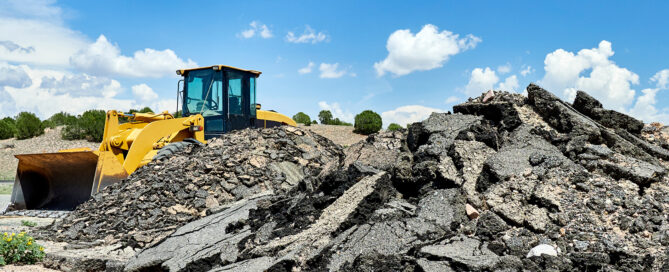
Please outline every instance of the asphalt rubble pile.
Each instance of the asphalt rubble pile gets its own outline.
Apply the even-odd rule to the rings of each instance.
[[[491,91],[452,108],[455,113],[434,113],[425,121],[412,124],[404,131],[375,134],[343,151],[326,140],[315,136],[321,156],[313,158],[299,148],[285,157],[303,173],[292,186],[277,186],[287,173],[263,175],[257,182],[273,184],[274,190],[258,190],[217,200],[220,205],[207,209],[204,193],[181,202],[174,200],[151,201],[152,195],[164,195],[160,189],[171,184],[196,188],[185,192],[215,191],[213,184],[230,179],[210,173],[211,183],[185,178],[229,162],[218,157],[251,152],[255,149],[228,148],[225,144],[241,140],[252,146],[256,138],[242,139],[248,135],[274,135],[273,142],[279,142],[281,130],[294,142],[296,133],[307,133],[296,129],[251,130],[225,135],[218,146],[215,141],[202,148],[197,147],[167,161],[172,169],[158,162],[143,168],[123,183],[98,195],[52,229],[69,239],[79,235],[99,238],[108,235],[135,237],[137,228],[119,227],[136,219],[144,235],[154,237],[150,242],[135,238],[125,239],[142,250],[125,264],[124,271],[669,271],[669,177],[669,150],[661,144],[667,139],[666,128],[659,125],[647,125],[624,114],[604,109],[598,101],[583,92],[578,92],[574,103],[567,103],[537,85],[529,84],[526,97],[518,94]],[[171,214],[167,211],[177,203],[198,210],[181,222],[179,212]],[[159,223],[144,221],[152,210],[161,211]],[[157,236],[149,231],[174,226]],[[253,168],[260,172],[272,170],[270,166]],[[120,211],[109,216],[103,213],[115,208]],[[230,162],[230,169],[243,166],[238,162]],[[189,162],[195,165],[179,171]],[[300,164],[299,157],[310,162]]]
[[[299,184],[309,186],[318,181],[320,176],[337,166],[343,155],[340,149],[328,140],[318,135],[289,127],[261,130],[243,130],[214,139],[203,146],[190,145],[168,158],[154,161],[139,169],[122,182],[109,186],[80,206],[64,220],[57,221],[38,235],[51,240],[65,241],[82,245],[112,244],[117,242],[135,248],[143,248],[161,240],[180,226],[225,208],[227,204],[258,194],[283,194]]]

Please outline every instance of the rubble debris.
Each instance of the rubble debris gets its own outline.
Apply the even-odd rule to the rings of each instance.
[[[95,196],[68,217],[43,231],[56,239],[120,241],[142,251],[126,264],[125,271],[482,271],[662,271],[669,268],[669,182],[666,150],[667,128],[660,125],[647,125],[639,131],[637,124],[612,111],[604,110],[597,101],[582,94],[572,105],[534,84],[527,86],[528,97],[506,92],[489,92],[454,107],[454,113],[434,113],[426,120],[413,124],[404,132],[381,132],[344,150],[324,139],[297,128],[246,130],[226,135],[199,148],[190,148],[170,159],[149,164],[118,185]],[[606,122],[619,119],[618,125]]]

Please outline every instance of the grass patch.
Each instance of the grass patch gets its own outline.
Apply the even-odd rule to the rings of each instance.
[[[22,220],[21,223],[23,226],[32,227],[38,226],[37,225],[37,223],[32,221],[26,220]]]
[[[8,195],[12,194],[13,184],[0,184],[0,195]]]

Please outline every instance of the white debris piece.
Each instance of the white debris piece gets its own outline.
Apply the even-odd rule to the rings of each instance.
[[[552,256],[557,256],[558,254],[558,250],[556,250],[556,248],[551,245],[545,244],[540,244],[531,249],[528,253],[526,257],[529,258],[535,256],[540,256],[544,254]]]

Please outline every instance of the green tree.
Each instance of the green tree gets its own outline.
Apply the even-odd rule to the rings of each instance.
[[[370,110],[366,110],[355,116],[355,122],[354,127],[356,133],[367,135],[378,132],[382,126],[382,120],[380,115]]]
[[[311,124],[311,120],[309,116],[306,114],[302,112],[298,112],[298,113],[294,115],[292,119],[297,123],[301,123],[306,125],[310,125]]]
[[[35,114],[27,112],[20,112],[16,119],[16,132],[17,130],[16,137],[19,139],[26,139],[38,136],[44,133],[44,128],[41,121]]]
[[[400,125],[395,123],[391,123],[388,127],[387,131],[395,131],[403,129]]]
[[[100,142],[103,136],[106,117],[106,112],[102,110],[90,110],[85,112],[80,116],[77,119],[73,124],[67,125],[61,133],[62,139],[70,140],[85,139],[89,141]]]
[[[321,124],[331,124],[333,120],[333,116],[331,112],[328,110],[321,110],[319,113],[318,117],[320,121]]]
[[[11,118],[5,118],[1,120],[0,121],[0,140],[15,137],[16,131],[16,127],[13,119]]]
[[[315,120],[312,120],[311,124],[317,124],[319,123]]]
[[[154,111],[150,108],[148,107],[149,106],[145,107],[138,111],[141,113],[154,113]]]
[[[56,126],[68,125],[73,123],[77,121],[77,117],[65,112],[60,112],[51,116],[48,120]]]

